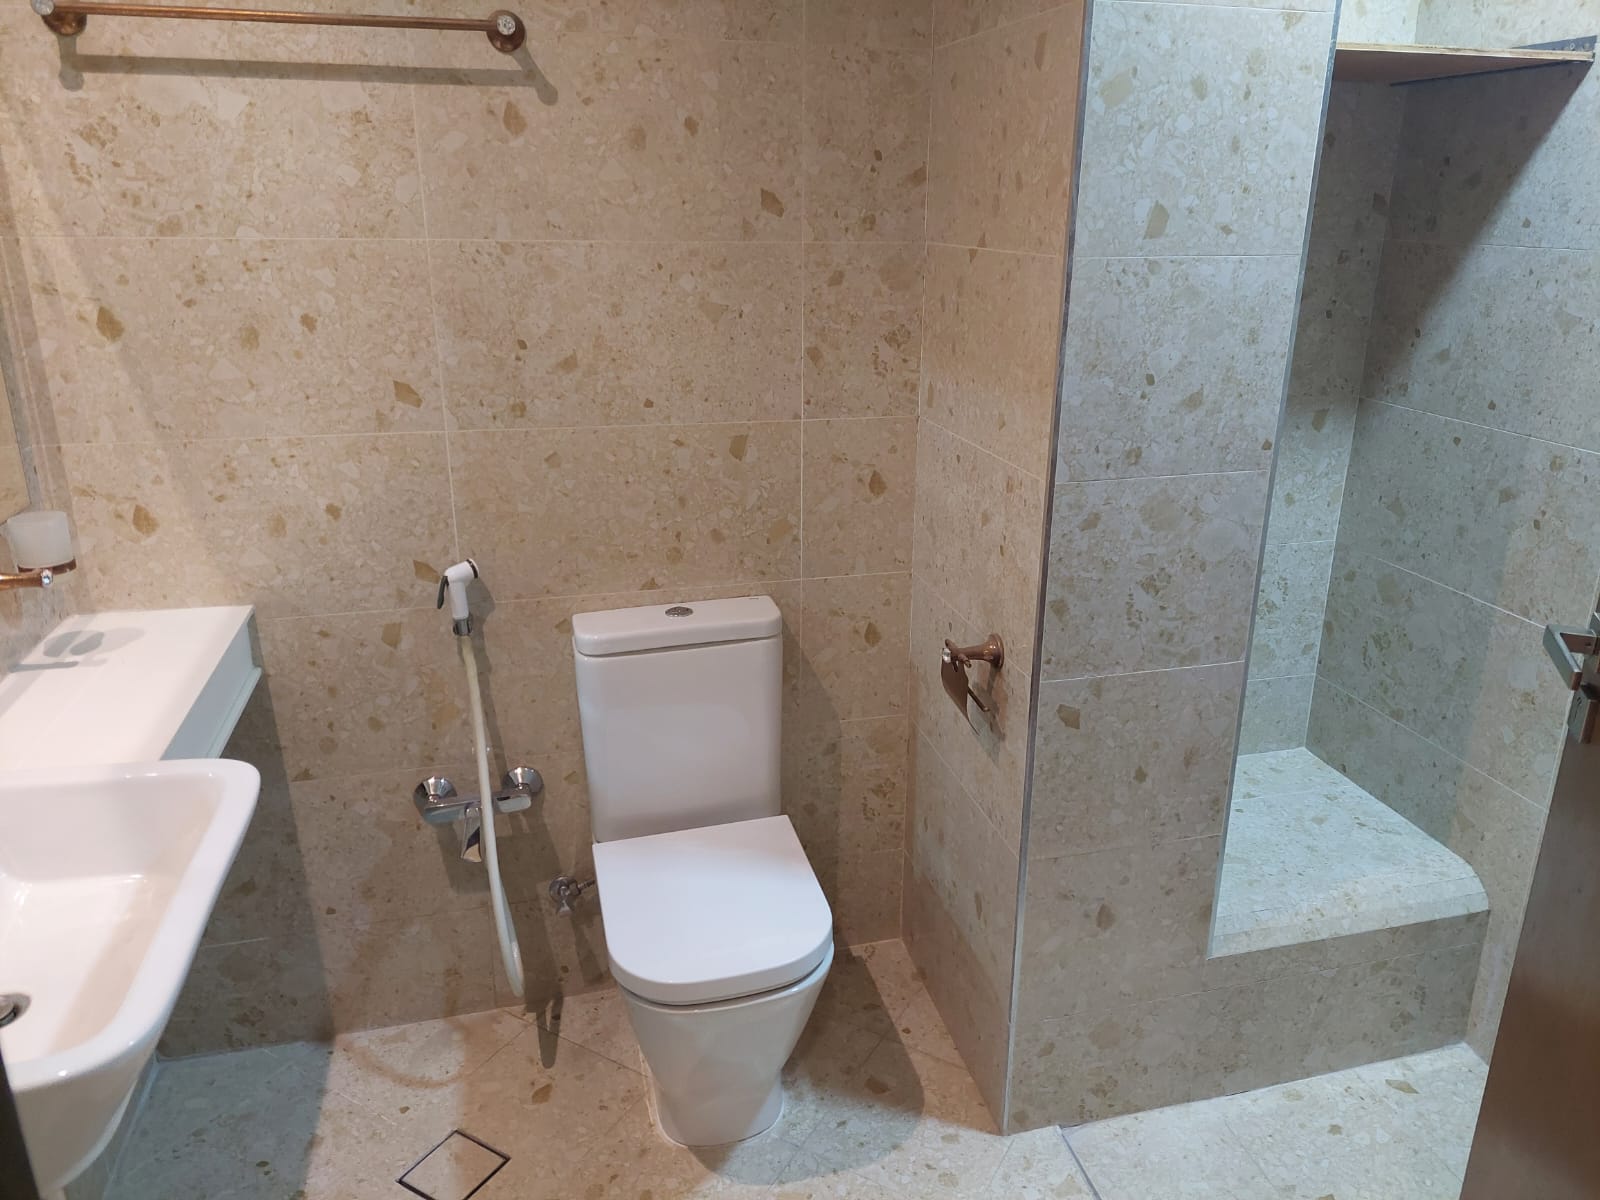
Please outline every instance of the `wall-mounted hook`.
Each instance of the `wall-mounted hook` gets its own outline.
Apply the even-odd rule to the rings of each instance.
[[[989,706],[971,689],[966,670],[974,662],[986,662],[996,671],[1003,668],[1005,656],[1003,642],[998,634],[991,634],[982,645],[962,648],[946,638],[942,655],[941,678],[947,693],[965,716],[968,700],[974,702],[982,713],[990,712]]]

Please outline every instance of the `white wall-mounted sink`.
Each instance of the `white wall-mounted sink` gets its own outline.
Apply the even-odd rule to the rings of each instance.
[[[85,1168],[110,1138],[177,999],[200,938],[254,810],[261,781],[254,766],[225,760],[187,760],[142,764],[0,772],[0,994],[22,993],[29,1001],[21,1016],[0,1030],[0,1043],[35,1173],[45,1193],[63,1186]]]

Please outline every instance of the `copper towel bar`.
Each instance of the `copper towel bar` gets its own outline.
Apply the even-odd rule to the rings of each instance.
[[[509,54],[520,48],[526,40],[526,28],[520,17],[506,10],[496,11],[485,19],[409,16],[324,14],[307,12],[107,2],[32,0],[32,6],[52,31],[62,36],[75,36],[84,30],[88,16],[105,16],[182,19],[399,29],[420,29],[484,33],[496,49]]]

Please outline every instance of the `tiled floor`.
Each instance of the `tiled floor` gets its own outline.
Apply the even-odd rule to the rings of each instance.
[[[1465,861],[1304,748],[1240,756],[1227,833],[1211,953],[1222,956],[1459,916],[1485,910],[1489,904],[1479,878]]]
[[[344,1037],[337,1044],[257,1050],[162,1065],[122,1156],[110,1200],[354,1200],[407,1197],[394,1179],[456,1127],[511,1157],[477,1195],[480,1200],[666,1200],[689,1197],[877,1200],[946,1197],[970,1200],[1168,1200],[1190,1196],[1234,1200],[1454,1198],[1482,1082],[1482,1066],[1458,1048],[1303,1084],[1087,1126],[1065,1137],[1054,1128],[1000,1138],[899,942],[887,942],[841,954],[807,1035],[788,1070],[786,1111],[772,1132],[727,1151],[694,1153],[665,1143],[652,1128],[635,1046],[618,996],[609,992],[571,1002],[553,1028],[501,1011]]]

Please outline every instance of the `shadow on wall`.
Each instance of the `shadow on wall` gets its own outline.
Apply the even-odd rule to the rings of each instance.
[[[1434,168],[1414,177],[1427,188],[1422,194],[1402,198],[1409,213],[1392,212],[1389,241],[1430,240],[1447,235],[1441,228],[1441,209],[1450,206],[1449,243],[1459,249],[1451,265],[1458,264],[1473,244],[1562,116],[1588,74],[1584,69],[1547,67],[1414,86],[1408,100],[1397,165],[1410,158],[1428,163]],[[1453,89],[1472,88],[1473,111],[1498,113],[1498,120],[1488,124],[1464,120],[1455,105],[1433,103],[1429,121],[1419,120],[1425,104]],[[1470,143],[1487,165],[1458,182],[1450,170],[1452,159]],[[1404,352],[1405,342],[1395,341],[1390,358],[1370,346],[1366,378],[1381,378]],[[1438,291],[1447,288],[1455,273],[1453,269],[1438,281]],[[1401,226],[1400,219],[1409,214],[1411,229]],[[1397,177],[1393,200],[1400,200]]]

